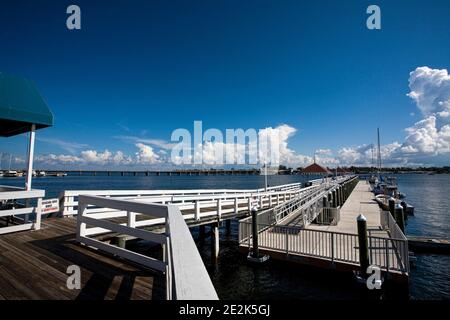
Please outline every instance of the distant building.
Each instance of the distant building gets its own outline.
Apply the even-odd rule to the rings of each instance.
[[[327,168],[316,163],[314,159],[314,163],[306,167],[302,170],[302,174],[315,174],[328,175],[333,173]]]

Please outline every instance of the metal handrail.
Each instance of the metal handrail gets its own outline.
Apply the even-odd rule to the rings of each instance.
[[[337,261],[359,265],[358,235],[349,233],[311,229],[280,225],[271,225],[258,223],[258,239],[260,248],[265,249],[283,252],[290,254],[315,257],[332,261]],[[373,236],[369,236],[369,252],[370,262],[379,266],[387,271],[393,270],[401,272],[409,272],[409,267],[407,245],[407,241],[402,239],[386,238]],[[240,221],[239,226],[239,244],[248,246],[249,250],[252,248],[252,223],[249,221]]]

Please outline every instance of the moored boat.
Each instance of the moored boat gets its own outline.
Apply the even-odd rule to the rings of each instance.
[[[24,173],[13,170],[9,170],[7,171],[2,175],[5,177],[22,177]]]

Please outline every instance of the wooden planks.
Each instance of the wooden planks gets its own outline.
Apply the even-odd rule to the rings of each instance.
[[[127,262],[77,244],[75,240],[75,232],[76,220],[71,218],[52,218],[43,220],[41,230],[22,232],[0,236],[0,299],[59,299],[63,300],[84,299],[94,300],[101,299],[165,299],[165,279],[163,275],[156,274],[148,270],[144,270],[132,264]],[[71,290],[67,288],[66,283],[68,276],[66,268],[71,265],[78,265],[81,270],[81,290]]]

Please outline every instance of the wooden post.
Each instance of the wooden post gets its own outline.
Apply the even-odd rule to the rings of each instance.
[[[359,253],[361,273],[363,275],[365,275],[368,267],[369,265],[369,251],[368,247],[367,224],[367,220],[361,213],[357,218],[358,239],[359,249]]]
[[[227,219],[226,222],[226,234],[229,235],[231,234],[231,219]]]
[[[136,213],[127,211],[127,223],[128,227],[133,228],[135,228],[136,224]]]
[[[221,203],[221,199],[219,199],[221,198],[217,199],[217,216],[219,222],[221,218],[221,210],[222,212]]]
[[[395,207],[395,216],[394,216],[398,226],[399,226],[402,232],[405,233],[405,228],[404,215],[403,208],[401,205],[397,204]]]
[[[33,123],[31,126],[29,138],[28,155],[27,175],[26,178],[26,186],[25,186],[27,191],[30,191],[32,186],[32,182],[33,164],[34,155],[35,135],[35,131],[36,127]]]
[[[405,222],[406,225],[406,221],[408,220],[407,203],[404,201],[403,201],[399,204],[402,206],[403,210],[403,215]]]
[[[341,205],[340,198],[340,189],[339,185],[336,189],[336,199],[337,197],[336,203],[336,207],[339,207]]]
[[[205,225],[200,225],[199,228],[199,240],[202,241],[205,239]]]
[[[336,194],[336,190],[333,190],[332,193],[332,207],[335,208],[337,207]]]
[[[212,263],[214,264],[216,263],[219,256],[219,236],[220,238],[219,229],[219,224],[217,223],[213,223],[211,226],[211,253]]]
[[[35,208],[35,212],[36,218],[35,216],[34,230],[39,230],[41,227],[41,222],[42,204],[42,198],[39,198],[37,201],[36,210]]]
[[[196,221],[199,221],[200,219],[200,204],[198,200],[196,201],[195,202],[195,210],[194,217]]]
[[[323,196],[322,202],[323,202],[322,204],[324,208],[328,207],[328,200],[327,196]]]
[[[117,239],[117,243],[118,247],[122,248],[123,249],[127,248],[126,247],[126,236],[118,236]]]
[[[252,257],[254,258],[258,258],[259,256],[258,239],[258,235],[257,216],[257,210],[256,208],[252,208],[252,230],[253,248]]]
[[[392,216],[395,218],[395,199],[391,197],[392,198],[389,198],[388,202],[389,210]]]

